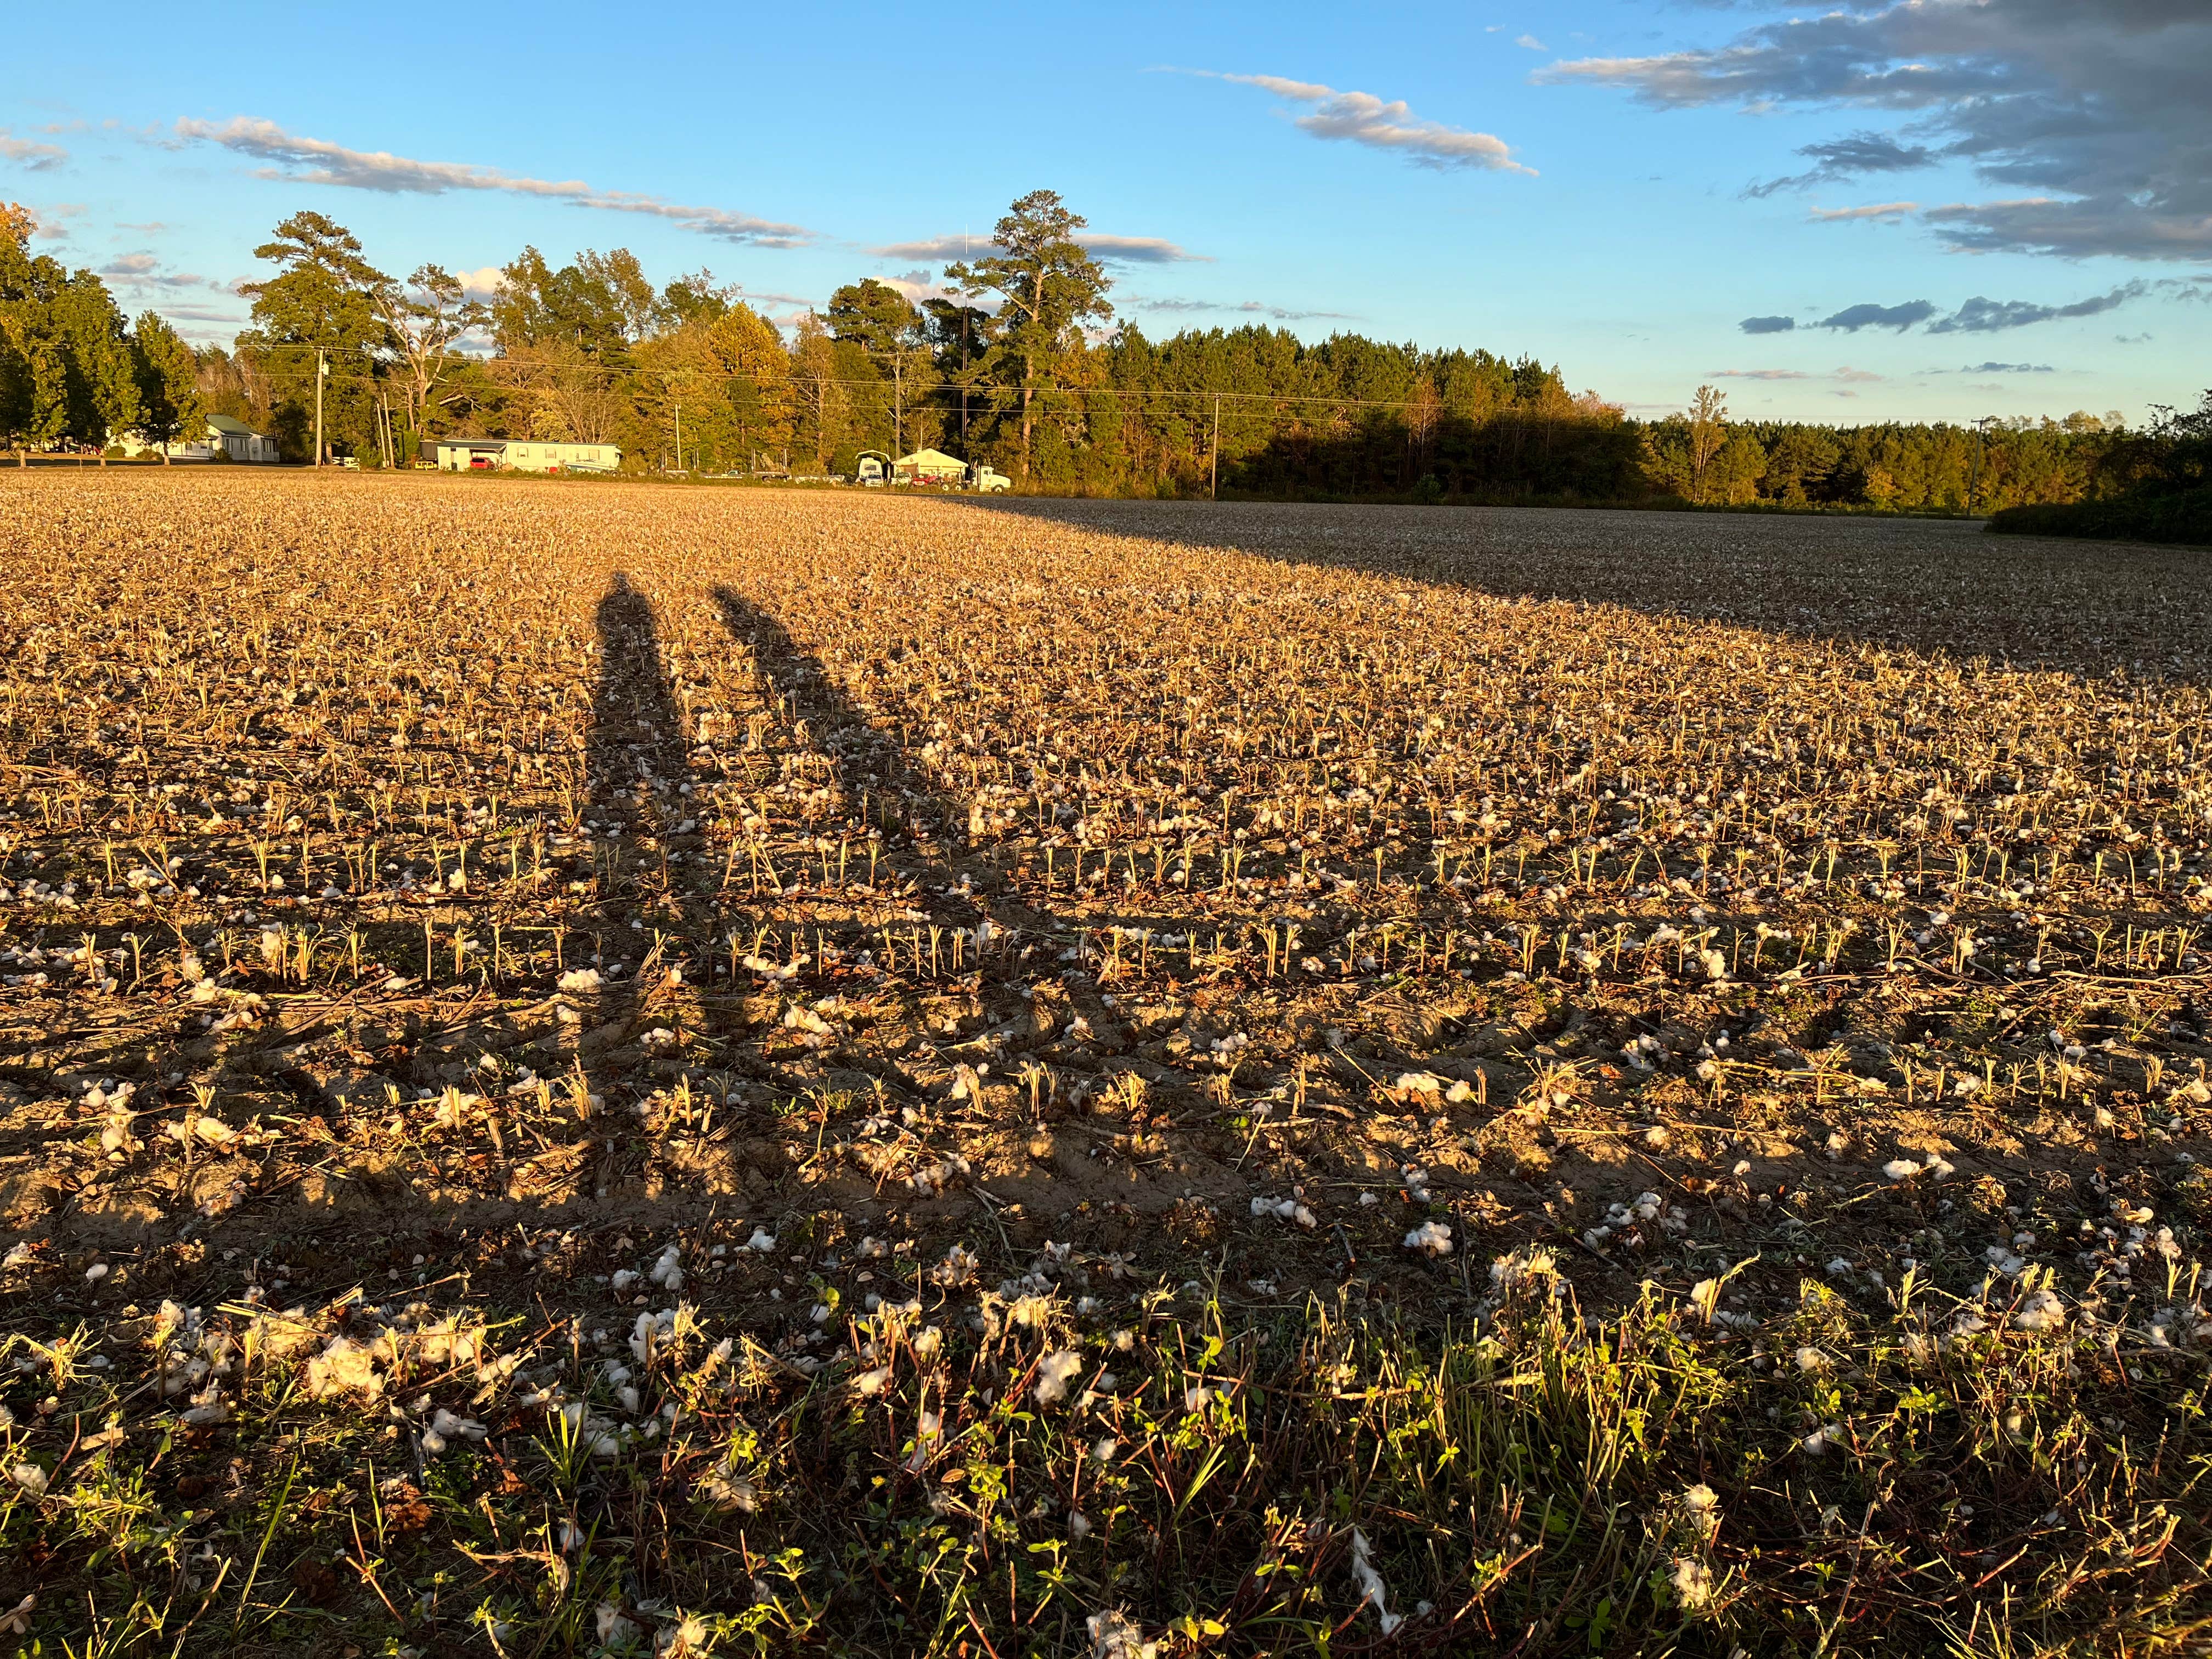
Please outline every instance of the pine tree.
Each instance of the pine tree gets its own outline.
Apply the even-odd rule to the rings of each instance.
[[[1102,267],[1074,238],[1088,222],[1066,207],[1057,192],[1040,190],[1018,199],[994,228],[997,254],[947,266],[945,276],[972,296],[991,290],[1001,295],[1000,337],[994,352],[1019,363],[1020,465],[1025,481],[1032,468],[1035,397],[1056,357],[1082,343],[1081,328],[1085,320],[1110,320],[1114,309],[1106,296],[1110,283]]]

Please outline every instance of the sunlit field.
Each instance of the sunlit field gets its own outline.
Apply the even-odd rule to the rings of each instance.
[[[872,1654],[2191,1652],[2212,1635],[2204,1255],[2212,935],[2212,562],[2184,551],[1989,541],[1971,523],[1721,515],[1073,502],[182,468],[0,476],[0,1207],[2,1622],[50,1654]]]

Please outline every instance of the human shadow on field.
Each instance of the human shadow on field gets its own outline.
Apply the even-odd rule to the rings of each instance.
[[[694,950],[702,957],[714,926],[711,896],[700,890],[700,871],[674,859],[674,842],[696,809],[685,786],[695,783],[685,718],[664,662],[653,605],[618,571],[595,611],[600,662],[586,745],[584,812],[603,910],[588,933],[589,950],[569,950],[565,966],[599,973],[599,988],[573,994],[587,1023],[579,1036],[575,1059],[592,1092],[604,1097],[614,1074],[607,1056],[620,1048]]]
[[[848,818],[865,817],[884,834],[884,857],[934,924],[971,927],[988,918],[995,927],[1034,925],[1038,918],[1012,904],[1004,891],[1003,872],[973,846],[966,806],[934,787],[912,763],[898,736],[878,728],[843,691],[826,665],[800,647],[778,620],[732,588],[718,585],[710,592],[732,638],[750,651],[768,690],[788,702],[791,719],[807,752],[818,757],[845,802]]]
[[[2118,670],[2195,685],[2212,681],[2212,641],[2203,619],[2212,608],[2212,562],[2185,549],[1984,536],[1977,521],[1865,516],[1454,506],[1321,505],[1278,501],[1150,501],[956,496],[955,509],[1407,580],[1454,585],[1503,598],[1562,600],[1784,635],[2094,678]]]

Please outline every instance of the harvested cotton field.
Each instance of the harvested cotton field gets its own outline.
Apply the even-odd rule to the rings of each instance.
[[[1035,1653],[1874,1650],[2180,1650],[2205,1624],[2207,1011],[2212,960],[2212,566],[2185,552],[1990,544],[1963,523],[1721,515],[912,500],[849,493],[464,478],[270,477],[0,474],[0,1030],[4,1589],[17,1637],[105,1652]]]

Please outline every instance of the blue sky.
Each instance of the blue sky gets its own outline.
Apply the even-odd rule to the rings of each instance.
[[[530,242],[559,262],[582,247],[630,246],[660,281],[704,265],[784,316],[860,275],[933,280],[932,245],[988,228],[1016,194],[1056,188],[1106,241],[1121,313],[1152,333],[1261,319],[1318,339],[1334,330],[1537,356],[1636,413],[1680,406],[1701,380],[1723,386],[1738,415],[1846,421],[2102,411],[2193,401],[2212,361],[2212,8],[2197,0],[1870,0],[1810,6],[1742,0],[1480,0],[1436,5],[844,6],[819,15],[665,3],[627,12],[556,4],[422,11],[250,3],[198,15],[125,5],[98,31],[52,7],[13,20],[0,94],[0,195],[33,207],[64,259],[106,271],[131,309],[161,308],[202,338],[228,338],[246,310],[230,286],[258,272],[250,251],[290,210],[313,206],[354,228],[380,266],[402,275],[424,260],[485,275]]]

